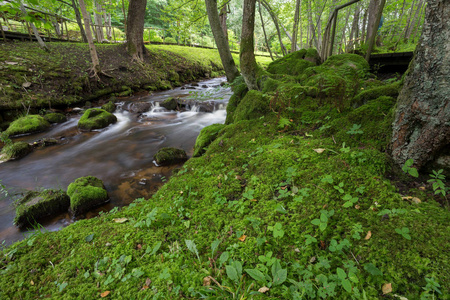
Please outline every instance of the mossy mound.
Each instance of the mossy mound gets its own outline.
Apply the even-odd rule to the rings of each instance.
[[[102,109],[110,113],[112,113],[116,110],[116,106],[114,102],[112,101],[110,101],[105,104],[101,106],[101,110]]]
[[[1,152],[1,159],[4,160],[19,159],[25,156],[31,152],[32,150],[32,146],[25,142],[21,141],[17,142],[6,145],[2,148]]]
[[[158,165],[162,166],[175,164],[183,162],[187,160],[187,155],[185,151],[184,150],[171,147],[166,147],[162,148],[155,154],[154,159],[157,165]]]
[[[29,192],[21,199],[17,202],[16,213],[14,224],[21,228],[32,226],[36,223],[50,216],[53,216],[59,213],[66,211],[69,207],[70,200],[66,193],[60,190],[54,190],[50,189],[42,192]]]
[[[221,129],[222,129],[226,126],[223,124],[213,124],[211,125],[206,127],[201,130],[198,137],[197,138],[195,143],[193,156],[196,157],[201,156],[204,152],[205,154],[206,149],[212,141],[214,141],[218,135]]]
[[[237,122],[242,120],[246,120],[255,119],[260,117],[269,112],[269,103],[270,99],[262,93],[256,90],[252,90],[247,92],[243,98],[239,103],[236,108],[233,115],[233,122]]]
[[[41,116],[39,115],[29,115],[20,118],[12,122],[9,126],[6,132],[9,136],[12,136],[22,134],[27,134],[44,131],[50,127],[50,123]]]
[[[59,113],[49,113],[44,115],[44,119],[45,119],[50,123],[62,123],[67,121],[67,117],[63,114]]]
[[[105,110],[96,108],[92,108],[85,111],[83,115],[80,119],[78,123],[78,127],[80,130],[89,131],[95,129],[100,129],[108,126],[109,125],[117,122],[116,116],[110,113]]]
[[[74,216],[77,216],[86,212],[98,206],[103,204],[109,200],[107,192],[101,179],[91,176],[83,177],[77,179],[68,186],[67,190],[67,194],[70,198],[70,209]]]
[[[376,99],[381,96],[388,96],[396,98],[398,97],[401,86],[401,81],[396,81],[396,82],[389,84],[375,87],[364,90],[357,94],[352,100],[352,107],[356,108],[367,103],[369,100]]]
[[[305,48],[301,50],[297,51],[289,54],[280,59],[276,60],[269,64],[267,71],[273,74],[298,75],[302,73],[306,69],[315,65],[316,64],[309,60],[315,60],[315,58],[307,60],[304,59],[308,52]]]

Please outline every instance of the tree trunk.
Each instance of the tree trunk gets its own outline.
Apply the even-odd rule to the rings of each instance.
[[[0,19],[0,28],[2,36],[4,42],[6,42],[6,39],[7,41],[3,28],[3,26]]]
[[[94,12],[94,24],[97,40],[98,42],[102,43],[104,39],[103,30],[102,10],[103,11],[102,3],[100,0],[96,0],[94,4],[96,9]]]
[[[368,37],[368,46],[365,58],[366,58],[366,61],[369,61],[372,50],[375,43],[376,35],[377,37],[377,29],[378,29],[382,14],[386,1],[387,0],[380,0],[380,2],[376,9],[378,9],[377,13],[375,17],[375,21],[372,23],[369,22],[369,26],[371,33]]]
[[[125,7],[124,0],[122,0],[122,11],[124,18],[124,32],[127,32],[127,13]]]
[[[353,19],[352,26],[350,34],[349,41],[347,45],[347,52],[351,51],[353,50],[353,46],[357,44],[355,42],[358,37],[357,32],[359,26],[360,6],[358,3],[355,8],[355,13]]]
[[[371,36],[372,36],[373,32],[374,30],[376,34],[377,28],[374,28],[376,20],[378,10],[380,2],[380,0],[370,0],[368,11],[367,33],[366,39],[366,43],[368,43]]]
[[[230,51],[229,45],[220,22],[217,5],[217,0],[205,0],[206,8],[210,25],[219,53],[226,75],[228,82],[233,82],[235,78],[239,76],[239,71],[238,71]]]
[[[264,0],[262,0],[261,3],[265,8],[268,12],[272,19],[276,28],[278,37],[279,39],[280,46],[282,51],[282,55],[286,55],[287,54],[287,50],[285,46],[282,41],[281,32],[279,26],[278,18],[276,16],[272,10],[269,4]]]
[[[228,40],[227,21],[227,13],[228,13],[227,9],[227,5],[226,4],[221,8],[220,15],[219,13],[220,24],[226,40],[228,44]],[[216,4],[216,11],[217,9],[217,1],[215,0]],[[205,2],[208,3],[208,1]]]
[[[297,50],[297,41],[298,29],[298,25],[300,21],[300,12],[301,0],[296,0],[296,3],[294,17],[294,24],[292,40],[291,47],[291,52],[293,52],[299,50],[298,48]]]
[[[272,61],[274,60],[270,46],[269,41],[267,37],[266,30],[265,31],[265,26],[262,14],[261,4],[261,0],[259,0],[258,6],[259,10],[260,20],[261,18],[261,23],[264,35],[266,45],[269,53],[272,60]]]
[[[367,20],[368,11],[367,8],[364,12],[363,19],[362,30],[361,39],[361,43],[364,43],[366,38]]]
[[[88,43],[88,41],[86,35],[81,18],[80,13],[78,9],[78,7],[75,1],[76,0],[72,0],[72,6],[74,10],[76,18],[77,23],[80,29],[81,36],[84,43]]]
[[[30,21],[30,25],[35,36],[40,46],[47,51],[49,51],[49,49],[45,43],[40,36],[35,25],[31,22]],[[26,16],[28,14],[22,2],[20,2],[20,9],[23,15]]]
[[[415,14],[410,24],[410,25],[406,31],[405,36],[404,42],[407,43],[411,36],[411,35],[416,23],[419,23],[419,14],[422,8],[423,2],[424,1],[420,0],[417,7]]]
[[[416,39],[417,34],[419,31],[419,30],[422,26],[422,16],[424,12],[425,8],[426,5],[423,5],[422,8],[421,12],[418,19],[418,23],[414,32],[414,33],[412,40],[413,44]]]
[[[255,6],[256,0],[244,0],[243,8],[242,31],[241,35],[240,56],[240,64],[242,75],[244,79],[249,90],[256,90],[258,89],[256,77],[257,66],[254,53],[254,32],[255,10]]]
[[[143,61],[145,52],[146,52],[144,45],[143,37],[144,29],[144,22],[147,0],[130,0],[128,9],[127,24],[127,45],[128,53],[132,56],[134,60]]]
[[[416,49],[414,58],[405,77],[404,84],[399,96],[393,129],[392,146],[392,155],[395,161],[401,165],[408,159],[413,159],[415,168],[421,168],[428,162],[438,158],[441,152],[450,148],[450,62],[448,58],[450,54],[450,24],[447,19],[450,14],[450,2],[446,0],[429,0],[426,9],[422,35],[419,43]]]
[[[86,36],[88,41],[91,59],[92,60],[93,68],[95,75],[97,75],[97,73],[101,72],[99,61],[96,50],[93,40],[92,33],[90,27],[90,16],[87,11],[85,5],[84,0],[79,0],[80,8],[83,16],[85,31],[86,29]]]
[[[402,34],[404,33],[404,39],[406,36],[406,32],[407,32],[409,27],[410,27],[411,20],[414,12],[414,8],[415,0],[413,0],[411,4],[410,11],[409,9],[409,14],[407,19],[406,26],[405,26],[403,31]],[[399,42],[401,39],[400,37]],[[399,43],[398,41],[397,43]]]

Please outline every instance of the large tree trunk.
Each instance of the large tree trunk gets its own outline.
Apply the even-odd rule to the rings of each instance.
[[[87,11],[85,5],[84,0],[79,0],[80,8],[83,16],[85,31],[86,29],[86,36],[88,41],[91,58],[95,75],[97,75],[97,73],[101,72],[99,61],[95,46],[93,40],[92,33],[90,27],[90,16]]]
[[[399,96],[393,129],[392,146],[392,155],[395,161],[401,165],[408,159],[413,159],[415,168],[421,168],[428,162],[437,158],[442,151],[450,148],[450,50],[448,46],[450,42],[450,24],[447,19],[450,14],[450,2],[446,0],[429,0],[426,8],[425,21],[421,38],[415,52],[415,56],[411,64],[402,89]]]
[[[228,9],[227,11],[228,5],[226,4],[221,8],[220,15],[219,13],[220,24],[226,40],[228,42],[227,22],[227,17]],[[217,5],[217,1],[215,1],[216,3],[216,7]],[[206,0],[206,4],[207,3],[209,2]]]
[[[296,0],[296,3],[294,17],[294,24],[292,40],[291,47],[291,52],[297,51],[297,43],[298,29],[298,25],[300,22],[300,12],[301,0]]]
[[[217,4],[217,0],[205,0],[206,8],[208,16],[209,21],[219,53],[226,75],[228,82],[233,82],[236,77],[239,76],[239,71],[238,71],[230,51],[229,45],[220,22],[218,12]]]
[[[130,0],[128,9],[127,24],[127,45],[128,53],[132,56],[134,60],[143,61],[145,52],[146,52],[144,45],[143,37],[144,29],[144,22],[147,0]]]
[[[256,0],[244,0],[243,9],[242,31],[241,35],[240,56],[240,64],[242,75],[249,90],[256,90],[258,89],[256,77],[257,66],[254,53],[254,30],[255,12]]]
[[[74,10],[76,18],[77,23],[80,29],[81,36],[84,43],[88,43],[88,42],[81,18],[80,13],[78,9],[78,7],[75,1],[76,0],[72,0],[72,6]]]
[[[367,33],[366,42],[367,43],[368,43],[370,38],[372,36],[374,29],[376,33],[377,28],[374,28],[378,11],[379,11],[379,6],[380,0],[370,0],[368,11]]]

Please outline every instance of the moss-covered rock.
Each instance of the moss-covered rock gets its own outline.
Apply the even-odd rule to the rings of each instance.
[[[108,126],[109,125],[117,122],[116,116],[110,113],[105,110],[96,108],[92,108],[85,111],[83,115],[80,119],[78,123],[78,127],[80,130],[89,131],[95,129],[100,129]]]
[[[154,158],[155,162],[159,165],[169,165],[178,163],[183,162],[187,160],[187,156],[185,151],[184,150],[171,147],[164,147],[166,148],[162,148],[155,154]]]
[[[50,123],[62,123],[67,121],[67,117],[63,114],[59,113],[49,113],[44,115],[44,119],[45,119]]]
[[[170,97],[160,103],[160,106],[166,108],[168,110],[177,110],[178,106],[178,99],[173,97]]]
[[[255,90],[250,90],[245,96],[239,103],[234,111],[234,115],[233,122],[237,122],[242,120],[246,120],[255,119],[260,117],[269,112],[269,98],[260,92]]]
[[[32,146],[25,142],[21,141],[18,142],[9,144],[4,146],[1,151],[0,154],[1,154],[0,159],[1,160],[5,161],[13,159],[19,159],[25,156],[31,152],[32,150]]]
[[[193,156],[196,157],[201,156],[206,150],[206,148],[211,142],[215,140],[219,133],[226,125],[222,124],[213,124],[211,125],[206,127],[201,130],[198,137],[197,138],[195,143]]]
[[[60,190],[54,190],[50,189],[42,192],[37,192],[35,191],[29,192],[21,199],[16,204],[16,215],[13,223],[22,228],[33,225],[47,217],[52,216],[65,211],[69,208],[69,198],[65,192]]]
[[[70,209],[74,216],[82,214],[98,206],[103,204],[109,200],[107,192],[101,179],[91,176],[86,177],[82,177],[77,179],[68,186],[67,190],[67,194],[70,198]]]
[[[10,136],[33,133],[43,131],[50,127],[50,123],[41,116],[39,115],[29,115],[20,118],[11,123],[6,132]]]
[[[362,91],[358,94],[352,99],[352,106],[355,108],[362,106],[370,100],[376,99],[382,96],[388,96],[396,98],[398,97],[401,86],[401,81],[398,81],[391,84],[376,87]]]
[[[312,48],[308,48],[310,49],[307,49],[304,59],[307,61],[309,61],[315,65],[320,65],[321,61],[320,55],[319,54],[317,50],[318,49]]]
[[[105,104],[101,106],[101,110],[102,109],[110,113],[112,113],[116,110],[116,106],[114,102],[112,101],[110,101]]]
[[[280,59],[276,60],[269,64],[267,71],[273,74],[278,74],[297,75],[301,74],[304,70],[315,65],[313,62],[304,59],[308,51],[305,49],[303,49],[289,54]],[[314,58],[311,60],[315,60]]]

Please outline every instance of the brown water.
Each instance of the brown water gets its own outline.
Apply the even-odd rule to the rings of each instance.
[[[82,217],[93,217],[101,211],[107,211],[114,207],[127,205],[139,197],[149,198],[170,175],[174,167],[159,167],[154,164],[153,157],[161,147],[175,147],[183,149],[191,156],[195,140],[202,128],[215,123],[224,123],[226,114],[225,107],[231,94],[230,88],[218,87],[224,78],[203,81],[197,86],[188,86],[147,96],[135,96],[117,101],[118,108],[114,114],[118,117],[118,122],[104,129],[88,133],[82,133],[77,130],[78,115],[74,115],[66,122],[52,127],[49,131],[19,138],[28,142],[32,142],[45,137],[57,137],[62,139],[61,144],[38,149],[22,159],[0,164],[0,182],[8,188],[10,196],[0,195],[0,244],[3,240],[7,245],[22,238],[27,232],[18,230],[13,224],[15,213],[13,205],[14,197],[27,190],[47,188],[60,188],[65,190],[72,181],[79,177],[91,175],[103,180],[111,199],[109,203]],[[208,99],[215,108],[212,113],[200,112],[194,107],[184,112],[167,111],[159,106],[159,102],[174,96]],[[75,221],[67,214],[63,214],[40,223],[48,230],[55,231]],[[150,102],[153,106],[146,113],[131,113],[121,108],[126,106],[132,101]]]

